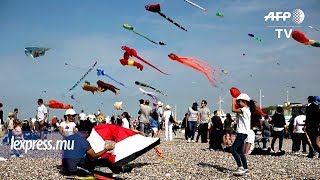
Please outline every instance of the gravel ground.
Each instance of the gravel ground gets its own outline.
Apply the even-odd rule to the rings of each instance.
[[[178,133],[178,137],[171,142],[162,141],[158,148],[163,151],[166,160],[160,160],[153,149],[129,164],[135,168],[129,173],[118,174],[118,177],[125,179],[274,179],[320,179],[320,158],[309,159],[302,155],[295,155],[290,153],[291,145],[291,140],[284,140],[284,149],[287,153],[283,156],[276,157],[272,156],[249,155],[248,163],[250,174],[240,177],[233,176],[232,173],[236,168],[236,164],[231,154],[218,151],[208,151],[208,144],[196,143],[188,143],[182,138],[184,135]],[[38,150],[27,153],[24,158],[10,158],[6,161],[0,161],[0,180],[13,179],[65,179],[65,177],[59,174],[58,167],[61,163],[59,151],[43,151]],[[0,155],[9,158],[9,146],[0,146]],[[172,164],[165,163],[173,160]],[[59,136],[57,135],[49,138],[55,138]]]

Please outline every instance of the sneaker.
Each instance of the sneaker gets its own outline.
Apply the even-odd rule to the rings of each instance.
[[[211,148],[208,150],[213,151],[215,150]]]
[[[268,148],[264,148],[261,150],[266,151],[268,150]]]
[[[244,169],[245,173],[245,174],[249,174],[251,172],[247,169]]]
[[[188,142],[191,142],[191,138],[188,138]]]
[[[245,171],[243,167],[237,167],[239,168],[235,171],[234,172],[233,174],[236,175],[241,175],[245,174]]]
[[[195,143],[195,140],[190,141],[194,143]]]
[[[8,159],[1,157],[0,156],[0,161],[6,161]]]
[[[270,153],[274,153],[276,152],[272,149],[271,148]]]
[[[307,154],[308,156],[308,153],[304,151],[303,153],[302,151],[302,155],[306,156]]]

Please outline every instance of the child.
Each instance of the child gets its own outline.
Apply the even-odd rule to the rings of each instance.
[[[245,155],[244,152],[245,141],[248,135],[250,129],[251,123],[250,124],[251,116],[251,109],[254,109],[254,103],[247,94],[245,94],[241,93],[236,99],[234,97],[232,100],[232,112],[237,113],[236,120],[237,125],[236,132],[236,138],[230,150],[233,156],[236,161],[238,168],[234,173],[236,175],[242,175],[249,172],[248,171],[247,160]],[[239,108],[235,108],[235,102]]]
[[[150,118],[150,127],[152,130],[152,137],[156,136],[157,138],[159,134],[158,133],[158,125],[159,117],[157,112],[155,111],[153,111]]]
[[[23,140],[22,127],[22,125],[20,121],[16,119],[13,122],[13,128],[12,132],[14,140],[15,141],[19,141]],[[11,157],[25,157],[22,154],[22,150],[19,150],[13,149],[13,152]],[[13,141],[12,143],[14,143]]]

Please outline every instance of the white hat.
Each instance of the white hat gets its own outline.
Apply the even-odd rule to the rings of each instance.
[[[65,115],[75,115],[77,113],[72,109],[67,109]]]
[[[168,111],[169,110],[171,109],[170,105],[166,105],[165,107]]]
[[[160,101],[159,100],[157,104],[159,105],[157,106],[162,106],[164,104]]]
[[[247,95],[248,94],[242,93],[235,99],[238,100],[244,100],[249,101],[252,99]]]

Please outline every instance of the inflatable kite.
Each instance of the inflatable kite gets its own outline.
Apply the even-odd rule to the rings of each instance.
[[[114,105],[115,109],[118,110],[122,110],[122,102],[115,102]]]
[[[230,93],[233,98],[236,98],[241,94],[239,89],[238,89],[234,87],[233,86],[230,90]],[[266,114],[262,111],[261,106],[260,108],[257,104],[256,106],[256,109],[259,113],[261,116],[265,116]],[[238,106],[236,103],[235,107],[238,108]]]
[[[155,44],[159,44],[158,43],[143,35],[134,30],[134,28],[128,24],[123,24],[123,27],[128,30],[131,31],[136,34],[142,37]],[[164,45],[164,43],[163,42],[159,42],[160,45]]]
[[[92,92],[94,94],[95,91],[96,93],[99,89],[99,88],[95,86],[90,84],[89,82],[85,82],[84,86],[83,84],[82,87],[83,90]]]
[[[26,47],[25,49],[25,53],[27,56],[31,56],[32,58],[36,58],[42,56],[44,56],[46,51],[47,51],[51,48],[36,47]]]
[[[179,24],[175,22],[170,18],[166,16],[166,15],[161,12],[161,9],[160,4],[153,4],[151,5],[146,5],[145,8],[146,10],[154,13],[158,13],[161,16],[166,19],[170,22],[172,23],[181,29],[185,31],[188,31],[183,27],[179,25]]]
[[[92,72],[92,69],[96,66],[97,62],[97,60],[93,65],[80,79],[73,87],[69,89],[69,91],[73,90],[80,82],[84,80],[84,79],[88,74],[91,70]]]
[[[208,63],[207,63],[203,61],[197,60],[193,58],[187,57],[180,57],[172,53],[167,56],[172,60],[176,61],[192,68],[204,74],[208,79],[211,85],[214,86],[214,82],[215,80],[213,76],[216,70],[215,67],[214,67]]]
[[[53,109],[69,109],[73,107],[70,105],[66,105],[61,102],[55,100],[51,100],[48,102],[48,106]]]
[[[104,82],[100,80],[98,80],[97,83],[99,89],[97,90],[100,92],[106,92],[104,91],[108,90],[112,91],[116,95],[120,94],[118,93],[119,92],[117,91],[121,89],[119,89],[112,85]]]
[[[307,39],[309,38],[305,36],[301,31],[295,30],[292,33],[292,38],[298,42],[302,43],[306,45],[309,45],[315,47],[320,47],[320,43],[314,40]]]
[[[136,51],[136,50],[133,49],[126,46],[122,46],[121,49],[125,51],[123,59],[129,60],[129,58],[133,56],[145,63],[157,70],[162,73],[167,75],[169,74],[165,73],[156,67],[145,60],[139,56],[138,55]]]
[[[103,124],[94,127],[90,135],[87,139],[95,153],[101,152],[105,147],[105,141],[110,140],[108,141],[113,141],[116,143],[114,148],[113,153],[106,153],[100,158],[106,159],[110,162],[118,166],[122,166],[132,161],[155,147],[160,144],[160,138],[156,138],[146,137],[142,135],[138,132],[132,131],[132,130],[115,125],[109,124]]]
[[[124,59],[120,59],[120,63],[124,66],[129,65],[130,66],[134,66],[138,68],[136,69],[140,69],[141,72],[143,69],[143,65],[142,65],[139,63],[135,61],[129,59],[129,60]]]
[[[183,0],[186,2],[202,10],[206,12],[208,12],[206,9],[188,0]]]
[[[224,17],[225,16],[221,13],[219,12],[215,14],[217,15],[216,16],[220,17]]]
[[[147,87],[156,91],[157,92],[162,94],[163,95],[168,96],[162,92],[162,91],[151,86],[141,82],[137,81],[135,81],[135,84],[138,85],[145,87]]]
[[[97,69],[97,75],[99,76],[103,75],[101,76],[105,76],[109,78],[115,82],[123,86],[124,87],[126,87],[124,84],[118,81],[111,77],[112,76],[107,75],[105,71],[101,69]]]
[[[158,102],[159,100],[159,99],[156,94],[152,92],[148,92],[144,90],[141,88],[138,89],[142,92],[142,93],[147,95],[153,99],[154,99],[155,102]]]
[[[257,37],[255,39],[261,42],[263,40],[261,38]],[[248,36],[252,37],[256,37],[252,34],[248,34]]]

